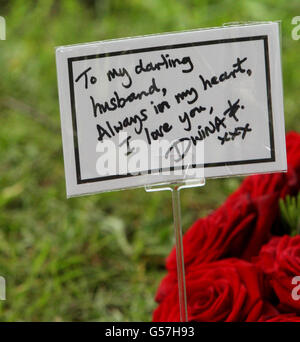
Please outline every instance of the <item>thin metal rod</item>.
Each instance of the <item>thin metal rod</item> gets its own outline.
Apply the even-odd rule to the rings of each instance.
[[[180,316],[180,322],[188,322],[187,303],[185,276],[184,254],[183,250],[182,231],[181,217],[180,198],[180,187],[176,185],[172,187],[172,199],[173,209],[174,227],[176,246],[177,271],[178,285],[179,302]]]

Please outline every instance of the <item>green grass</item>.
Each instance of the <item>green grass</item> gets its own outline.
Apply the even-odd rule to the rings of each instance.
[[[300,41],[291,40],[292,17],[300,14],[299,0],[246,0],[242,1],[230,0],[221,1],[196,0],[192,1],[176,0],[109,0],[83,2],[66,0],[62,1],[6,1],[0,0],[0,15],[5,16],[7,24],[7,41],[0,41],[0,64],[1,68],[0,97],[0,274],[7,280],[7,300],[0,302],[0,321],[149,321],[154,307],[154,294],[160,280],[164,274],[164,260],[173,245],[171,201],[169,193],[147,193],[142,189],[122,191],[66,200],[62,153],[54,50],[56,46],[130,36],[221,25],[226,22],[257,20],[282,20],[282,35],[286,128],[300,131],[299,109],[300,105],[299,87],[300,71],[299,65]],[[188,227],[196,218],[203,216],[218,206],[239,184],[240,178],[208,180],[204,188],[182,191],[182,207],[184,228]]]

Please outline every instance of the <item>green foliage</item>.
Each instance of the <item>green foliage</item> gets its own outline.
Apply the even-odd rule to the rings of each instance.
[[[164,260],[173,245],[171,199],[168,193],[147,193],[142,189],[109,193],[66,200],[65,193],[55,61],[55,46],[122,37],[222,25],[227,22],[257,20],[282,20],[283,63],[286,121],[287,128],[300,131],[299,112],[300,105],[299,88],[300,71],[299,66],[300,42],[291,40],[291,18],[300,14],[299,0],[223,0],[153,0],[149,1],[129,0],[74,1],[70,0],[14,0],[6,1],[0,0],[0,15],[5,16],[7,25],[7,41],[0,41],[1,80],[0,85],[0,156],[0,274],[7,280],[7,300],[0,302],[0,320],[58,321],[63,320],[82,321],[101,320],[128,321],[151,320],[155,291],[164,273]],[[196,218],[205,215],[219,205],[239,184],[240,178],[208,180],[204,188],[182,191],[182,215],[185,230]]]
[[[300,191],[297,196],[293,197],[287,195],[285,199],[280,199],[279,206],[280,204],[281,217],[283,221],[288,227],[290,231],[292,236],[294,236],[298,234],[300,234]]]

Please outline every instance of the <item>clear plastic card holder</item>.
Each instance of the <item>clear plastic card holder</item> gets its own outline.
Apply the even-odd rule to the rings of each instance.
[[[166,184],[161,184],[149,186],[145,186],[145,190],[148,192],[167,191],[171,191],[172,195],[172,203],[173,213],[174,229],[176,252],[177,269],[178,289],[179,298],[180,320],[182,322],[188,322],[187,300],[185,278],[184,252],[183,248],[182,233],[181,210],[180,201],[180,190],[188,188],[201,187],[205,185],[205,178],[201,179],[196,179],[188,180]]]
[[[166,170],[168,177],[179,177],[176,179],[163,183],[151,184],[155,175],[150,173],[148,176],[148,185],[145,186],[145,190],[148,192],[171,191],[172,197],[172,202],[174,229],[176,251],[177,273],[180,316],[180,322],[188,322],[187,300],[185,278],[185,272],[184,255],[182,235],[181,208],[180,201],[180,191],[187,188],[201,187],[205,185],[204,170],[204,143],[200,142],[196,148],[191,147],[191,145],[186,146],[182,145],[177,145],[177,150],[171,153],[170,160],[167,161],[173,166],[168,169],[163,168],[164,158],[166,156],[162,149],[157,149],[151,154],[152,161],[159,165],[161,171]],[[185,161],[185,158],[179,158],[185,154],[189,162]]]

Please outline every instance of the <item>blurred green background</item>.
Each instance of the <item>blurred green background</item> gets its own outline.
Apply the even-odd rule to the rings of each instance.
[[[116,192],[66,200],[60,128],[54,48],[58,46],[106,39],[222,25],[227,22],[239,21],[282,20],[282,38],[286,128],[300,131],[299,61],[300,51],[300,41],[291,40],[292,18],[300,14],[300,0],[224,0],[118,0],[60,1],[0,0],[0,14],[6,18],[7,28],[7,41],[0,41],[0,206],[0,274],[7,280],[7,301],[0,301],[0,321],[149,321],[155,304],[154,297],[157,286],[164,273],[164,261],[173,244],[171,200],[169,193],[147,193],[142,189]],[[205,215],[218,206],[240,184],[241,178],[209,180],[204,188],[182,191],[183,226],[185,230],[197,218]]]

